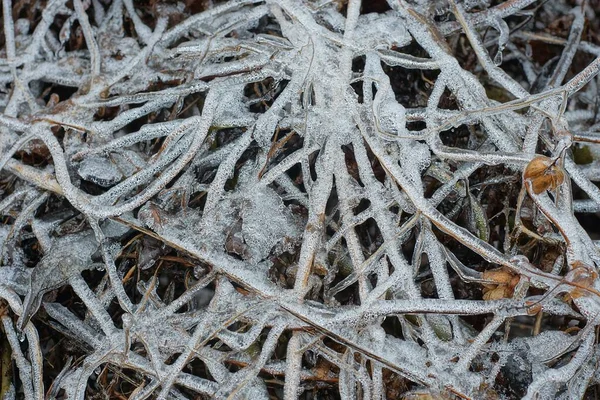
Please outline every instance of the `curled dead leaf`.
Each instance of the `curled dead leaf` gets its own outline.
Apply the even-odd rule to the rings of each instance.
[[[514,289],[520,280],[519,276],[504,268],[490,270],[484,271],[482,275],[485,280],[490,282],[483,285],[483,300],[497,300],[511,297],[514,291]]]
[[[498,300],[510,297],[514,290],[505,285],[500,285],[492,288],[483,288],[483,300],[489,301],[492,300]]]
[[[484,271],[482,275],[483,279],[488,281],[492,281],[498,284],[510,284],[515,277],[511,272],[503,268],[499,268],[501,269],[496,269]]]
[[[538,156],[531,160],[524,171],[523,178],[526,181],[530,182],[532,190],[536,195],[550,189],[555,189],[563,183],[565,178],[565,173],[562,167],[556,164],[556,160],[543,156]]]
[[[587,265],[580,261],[575,261],[572,265],[572,269],[566,274],[565,279],[575,285],[574,289],[567,295],[572,299],[578,298],[590,293],[592,293],[587,289],[592,287],[594,283],[598,278],[598,274],[592,267]]]
[[[541,303],[537,302],[528,302],[527,305],[527,314],[531,316],[534,316],[538,314],[542,311],[542,307]]]

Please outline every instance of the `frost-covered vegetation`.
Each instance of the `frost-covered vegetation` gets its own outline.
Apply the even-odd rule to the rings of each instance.
[[[580,398],[593,394],[599,381],[600,259],[596,213],[600,211],[600,98],[600,30],[591,5],[552,0],[331,1],[321,0],[144,1],[122,0],[2,0],[3,34],[0,64],[0,342],[1,396],[8,399],[201,399],[297,399]]]

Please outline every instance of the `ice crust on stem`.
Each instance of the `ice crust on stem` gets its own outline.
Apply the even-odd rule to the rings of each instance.
[[[20,2],[2,1],[4,46],[0,53],[0,292],[4,349],[10,349],[20,384],[2,382],[2,396],[85,398],[119,388],[127,398],[304,398],[314,391],[347,399],[399,396],[457,396],[461,398],[575,398],[600,381],[596,332],[600,319],[599,250],[579,216],[600,211],[600,190],[596,187],[600,138],[596,119],[600,49],[583,39],[588,5],[568,9],[558,2],[510,0],[491,8],[486,1],[415,2],[388,0],[388,10],[371,13],[362,1],[236,0],[190,4],[163,2],[148,8],[130,0],[113,1],[52,0],[32,8],[33,19],[16,18]],[[538,18],[536,27],[550,25],[557,14],[573,19],[563,38],[531,33],[525,14]],[[55,367],[42,361],[53,349],[41,343],[49,335],[76,343]],[[540,65],[532,53],[532,37],[562,47],[553,65]],[[515,58],[524,65],[521,73],[506,65]],[[578,54],[589,61],[581,68],[573,66]]]

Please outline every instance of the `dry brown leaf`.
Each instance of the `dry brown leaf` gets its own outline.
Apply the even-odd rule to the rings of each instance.
[[[549,189],[555,189],[565,180],[565,173],[562,167],[557,165],[556,161],[544,156],[538,156],[531,160],[524,171],[523,179],[530,182],[532,189],[535,194],[539,194]]]
[[[576,287],[567,296],[572,299],[579,298],[591,292],[586,289],[591,287],[598,277],[598,273],[591,267],[579,261],[573,263],[571,271],[569,271],[565,277],[566,280],[573,283]]]
[[[493,282],[493,283],[484,284],[483,293],[483,300],[497,300],[511,297],[514,291],[515,286],[519,283],[520,277],[514,274],[508,270],[503,268],[484,271],[482,275],[485,280]]]

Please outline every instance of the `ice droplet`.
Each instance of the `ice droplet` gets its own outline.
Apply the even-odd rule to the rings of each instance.
[[[498,50],[494,58],[494,63],[496,66],[500,66],[502,64],[503,58],[502,49],[498,49]]]

